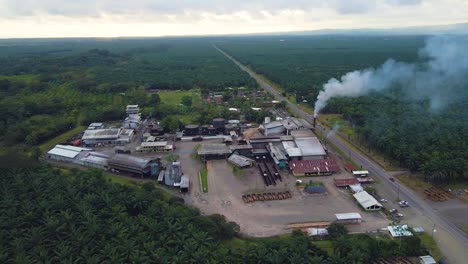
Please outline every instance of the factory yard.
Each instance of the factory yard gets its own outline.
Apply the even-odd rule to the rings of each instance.
[[[367,213],[360,210],[351,195],[347,191],[334,187],[333,178],[349,177],[346,172],[332,176],[300,178],[305,181],[311,179],[315,182],[319,181],[324,183],[328,193],[324,195],[315,195],[305,194],[295,186],[296,178],[285,170],[280,171],[283,181],[275,186],[265,187],[256,167],[242,169],[241,173],[235,174],[232,168],[226,160],[215,160],[207,161],[209,193],[202,193],[198,176],[198,170],[203,166],[202,162],[193,159],[191,153],[196,145],[196,142],[177,142],[177,147],[181,162],[184,166],[184,173],[191,176],[191,187],[189,193],[185,200],[187,204],[198,208],[205,214],[224,214],[228,220],[238,223],[243,234],[249,236],[264,237],[292,232],[286,226],[291,223],[303,222],[334,221],[336,213],[358,212],[363,216],[362,224],[349,226],[350,232],[362,232],[379,229],[387,225],[389,221],[382,213],[378,212]],[[264,191],[269,192],[289,190],[292,195],[291,199],[258,202],[246,204],[241,197],[244,193]],[[218,143],[213,140],[209,143]]]

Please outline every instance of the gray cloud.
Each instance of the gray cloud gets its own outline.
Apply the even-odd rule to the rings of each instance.
[[[308,11],[319,8],[330,8],[341,14],[365,13],[374,10],[379,1],[375,0],[333,0],[329,1],[313,0],[272,0],[268,1],[258,0],[237,0],[239,1],[225,0],[178,0],[171,1],[165,0],[134,0],[130,1],[120,0],[20,0],[0,0],[0,14],[10,17],[27,16],[32,16],[38,13],[43,13],[52,15],[73,16],[88,16],[93,17],[98,16],[104,13],[122,15],[148,14],[161,15],[178,15],[190,12],[205,12],[217,14],[230,14],[234,12],[244,11],[257,14],[261,11],[276,12],[286,10],[301,10]],[[393,5],[412,4],[418,3],[422,0],[384,0],[382,3]]]

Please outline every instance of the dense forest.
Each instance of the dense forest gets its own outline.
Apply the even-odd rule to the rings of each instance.
[[[466,84],[453,94],[446,96],[456,96],[458,100],[439,111],[431,111],[427,97],[419,100],[409,100],[396,88],[374,93],[356,98],[333,98],[322,113],[340,113],[356,128],[359,136],[404,166],[414,171],[422,173],[426,179],[438,182],[468,179],[468,154],[466,150],[468,142],[468,80],[465,80]],[[298,101],[305,99],[312,104],[325,83],[331,78],[339,78],[347,72],[379,66],[389,58],[405,62],[415,62],[418,58],[418,49],[424,45],[425,36],[362,36],[358,37],[346,36],[323,36],[293,37],[279,36],[273,37],[230,38],[216,43],[217,45],[253,69],[282,86],[287,93],[295,94]]]
[[[0,263],[29,263],[33,262],[72,263],[367,263],[379,257],[385,258],[399,256],[416,256],[421,253],[421,241],[416,237],[399,241],[371,237],[367,235],[348,235],[344,226],[332,224],[329,229],[335,251],[331,255],[317,247],[311,240],[300,232],[282,238],[252,239],[239,238],[237,224],[228,221],[221,215],[202,216],[197,209],[186,207],[182,199],[171,197],[155,188],[151,182],[138,186],[128,186],[112,183],[105,180],[101,171],[95,170],[83,171],[54,169],[15,154],[0,156],[1,173],[0,182]]]
[[[149,90],[170,89],[190,89],[197,88],[203,92],[214,91],[230,86],[245,86],[255,89],[257,85],[246,73],[240,70],[211,46],[209,42],[196,39],[140,39],[128,40],[124,39],[104,40],[0,40],[2,47],[0,54],[0,142],[6,146],[22,144],[26,147],[38,144],[78,125],[86,125],[94,121],[121,120],[124,116],[125,104],[140,104],[146,114],[152,113],[158,117],[165,117],[169,114],[183,114],[189,110],[161,104],[158,95],[148,93]]]

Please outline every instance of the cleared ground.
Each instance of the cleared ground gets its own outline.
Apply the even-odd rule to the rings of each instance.
[[[320,221],[334,221],[334,213],[360,212],[364,219],[363,224],[350,227],[351,231],[358,232],[363,232],[367,230],[374,230],[385,226],[389,221],[380,213],[367,213],[358,208],[350,194],[345,190],[339,190],[333,184],[333,177],[349,177],[346,173],[334,176],[316,177],[310,179],[323,182],[328,191],[328,195],[307,195],[295,187],[296,178],[284,171],[282,172],[283,182],[266,188],[256,168],[244,169],[242,175],[235,175],[230,165],[224,160],[207,161],[209,193],[202,193],[197,175],[198,171],[202,166],[201,162],[193,159],[190,153],[197,143],[192,142],[178,142],[177,146],[184,173],[191,175],[191,188],[186,200],[187,204],[197,207],[205,214],[219,213],[225,215],[230,221],[234,221],[240,225],[242,234],[251,236],[262,237],[282,234],[290,232],[285,225],[295,222]],[[262,190],[273,191],[289,190],[294,196],[287,200],[256,202],[246,205],[240,197],[246,192]],[[310,178],[301,178],[306,181]]]

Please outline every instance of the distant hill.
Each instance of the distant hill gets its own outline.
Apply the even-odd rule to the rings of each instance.
[[[396,28],[376,29],[367,28],[353,29],[325,29],[305,31],[285,32],[270,33],[252,34],[248,35],[428,35],[451,34],[463,35],[468,34],[468,22],[466,23],[461,23],[445,25],[425,26],[417,26]]]

